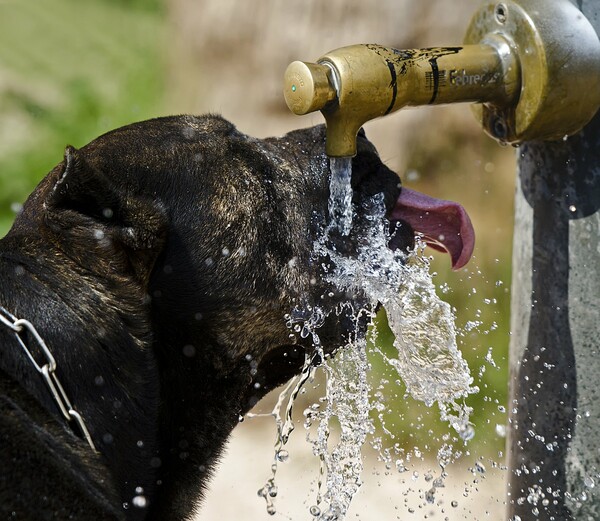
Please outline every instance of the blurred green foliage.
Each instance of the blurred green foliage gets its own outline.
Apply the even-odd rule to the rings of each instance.
[[[164,19],[161,15],[162,3],[158,0],[39,0],[35,2],[14,2],[0,3],[0,237],[5,234],[13,219],[15,210],[37,183],[51,168],[62,160],[62,152],[67,144],[81,146],[103,133],[121,125],[162,114],[163,74]]]
[[[162,0],[99,0],[108,4],[113,4],[122,8],[128,9],[145,11],[154,13],[163,11],[165,7],[165,2]],[[95,1],[93,0],[86,0],[89,1]]]

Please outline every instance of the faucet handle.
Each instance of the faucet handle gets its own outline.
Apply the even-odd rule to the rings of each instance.
[[[292,112],[298,115],[303,115],[324,108],[326,104],[335,99],[336,99],[336,90],[332,84],[331,77],[332,71],[330,67],[322,64],[298,61],[294,61],[288,66],[284,76],[284,95],[287,105]]]

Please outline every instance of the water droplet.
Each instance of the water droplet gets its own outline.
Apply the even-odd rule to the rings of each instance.
[[[406,180],[409,182],[414,182],[419,180],[421,176],[419,172],[415,170],[408,170],[406,174]]]
[[[501,437],[505,437],[506,435],[506,426],[502,424],[496,424],[495,431],[497,435]]]
[[[458,501],[454,500],[451,502],[451,506],[454,508],[458,507]]]
[[[458,433],[461,439],[466,442],[471,440],[473,439],[475,435],[475,431],[472,425],[466,425],[465,427],[461,429]]]
[[[146,508],[147,504],[147,500],[145,496],[141,495],[137,495],[132,499],[132,503],[135,507],[140,508]]]
[[[434,488],[432,488],[428,490],[425,495],[426,502],[430,504],[434,504],[435,500],[435,493],[436,489]]]
[[[318,506],[314,505],[310,507],[309,511],[312,516],[316,517],[320,516],[321,512],[320,508]]]
[[[588,476],[587,475],[584,479],[584,483],[586,487],[590,488],[594,488],[595,486],[595,481],[592,477]]]
[[[289,453],[287,450],[283,450],[283,449],[278,451],[276,456],[278,461],[283,462],[287,461],[289,458]]]

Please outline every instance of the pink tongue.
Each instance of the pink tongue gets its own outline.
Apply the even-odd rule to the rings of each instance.
[[[413,230],[422,234],[427,244],[439,251],[446,251],[451,255],[452,269],[457,270],[467,264],[473,252],[475,237],[474,231],[469,217],[464,208],[457,203],[436,199],[415,191],[403,187],[394,208],[389,216],[390,220],[396,220],[400,219],[410,224]]]

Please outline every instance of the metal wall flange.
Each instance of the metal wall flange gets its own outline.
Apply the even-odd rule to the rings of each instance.
[[[473,105],[473,111],[487,133],[499,141],[514,144],[532,140],[555,140],[578,132],[590,121],[600,106],[600,41],[593,27],[578,9],[568,0],[509,0],[485,3],[472,19],[465,38],[465,44],[488,43],[492,45],[500,38],[506,41],[517,58],[521,87],[516,105],[504,106],[488,103]]]

